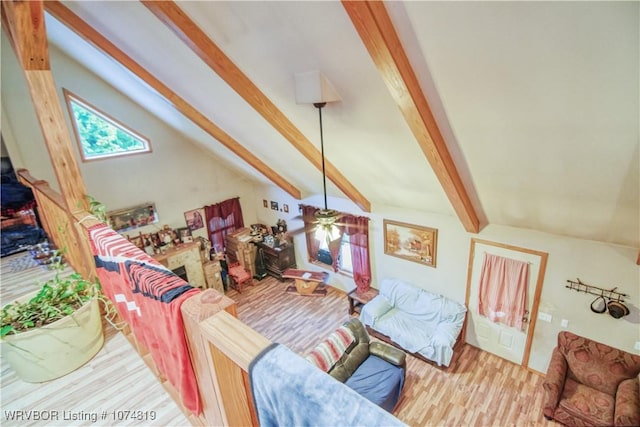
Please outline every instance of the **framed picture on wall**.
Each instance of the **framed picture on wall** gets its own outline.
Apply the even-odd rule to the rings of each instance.
[[[189,230],[194,231],[204,228],[205,222],[205,215],[204,208],[198,208],[200,209],[195,209],[187,211],[184,214],[186,223]]]
[[[279,206],[277,201],[271,201],[270,204],[272,210],[277,210],[275,211],[279,210]]]
[[[386,254],[432,267],[436,267],[437,239],[437,229],[383,219],[384,235],[384,253]]]
[[[158,217],[155,205],[156,204],[149,202],[128,208],[107,212],[107,218],[110,225],[115,231],[119,232],[133,229],[158,222]]]

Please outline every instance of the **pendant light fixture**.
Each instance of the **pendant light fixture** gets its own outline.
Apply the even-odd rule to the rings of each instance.
[[[329,242],[336,239],[339,235],[338,230],[335,223],[340,214],[338,211],[328,208],[326,186],[326,177],[322,114],[322,109],[329,102],[335,102],[340,100],[332,85],[324,75],[317,71],[302,73],[295,74],[296,90],[296,102],[300,104],[309,103],[313,104],[318,110],[319,120],[322,167],[324,208],[317,211],[314,215],[317,222],[316,234],[316,238],[321,239],[325,239]]]
[[[319,116],[320,138],[322,165],[323,186],[324,204],[324,209],[317,210],[314,216],[318,222],[318,225],[316,231],[316,238],[320,240],[324,239],[328,242],[335,240],[339,235],[335,223],[340,213],[338,211],[328,208],[327,202],[326,183],[326,176],[324,150],[323,132],[322,113],[322,109],[326,104],[326,102],[312,104],[318,109]]]

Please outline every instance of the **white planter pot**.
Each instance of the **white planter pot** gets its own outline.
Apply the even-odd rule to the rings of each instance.
[[[101,315],[97,298],[88,302],[72,315],[68,316],[48,325],[14,335],[6,335],[1,342],[2,357],[8,362],[22,380],[29,382],[45,382],[65,375],[80,367],[90,360],[102,347],[104,340]]]

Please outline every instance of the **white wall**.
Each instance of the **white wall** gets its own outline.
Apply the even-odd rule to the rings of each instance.
[[[549,253],[539,309],[553,315],[551,323],[537,320],[529,364],[530,368],[544,373],[560,330],[561,319],[569,320],[567,330],[636,354],[640,354],[633,346],[640,338],[640,267],[636,265],[637,249],[499,225],[489,225],[478,234],[467,233],[455,217],[374,204],[371,214],[362,213],[352,202],[342,199],[331,198],[328,203],[330,208],[370,217],[370,238],[373,287],[384,277],[397,277],[462,302],[465,300],[470,244],[473,237],[494,242],[507,244]],[[437,262],[436,269],[384,254],[382,219],[389,219],[438,229]],[[565,288],[566,280],[577,278],[586,283],[608,289],[618,286],[618,290],[629,295],[625,300],[632,313],[620,319],[615,319],[607,314],[595,314],[588,308],[594,296]],[[306,261],[304,234],[296,235],[296,254],[299,268],[311,268]],[[285,201],[288,197],[275,187],[257,191],[258,199]],[[332,273],[328,283],[344,290],[352,290],[355,286],[352,279]],[[260,200],[256,203],[259,218],[265,218],[275,225],[276,216],[262,207]],[[305,200],[307,204],[322,206],[323,202],[320,197]],[[298,224],[301,220],[294,220],[297,210],[288,225]]]
[[[130,233],[153,231],[166,223],[173,228],[186,226],[183,212],[234,197],[239,196],[245,217],[252,221],[256,218],[254,206],[254,182],[232,170],[212,154],[193,143],[120,93],[54,47],[50,47],[51,65],[68,128],[72,129],[62,91],[63,86],[72,92],[151,140],[153,153],[82,163],[73,135],[74,150],[88,193],[105,204],[108,210],[126,208],[148,202],[155,202],[159,218],[158,224],[134,230]],[[13,52],[6,42],[6,37],[2,37],[2,70],[3,126],[3,135],[8,134],[7,145],[18,151],[16,168],[25,166],[36,178],[48,180],[53,188],[59,188],[48,156],[42,154],[46,149],[22,73],[18,66]]]

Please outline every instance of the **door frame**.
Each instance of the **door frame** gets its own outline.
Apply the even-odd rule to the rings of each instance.
[[[480,244],[524,253],[540,257],[537,281],[533,298],[529,321],[529,326],[527,329],[527,333],[521,366],[528,369],[531,346],[533,339],[538,313],[538,307],[542,290],[548,257],[548,253],[531,249],[475,238],[471,238],[468,267],[467,276],[467,284],[466,289],[465,304],[470,310],[469,304],[471,288],[471,283],[476,244]]]

